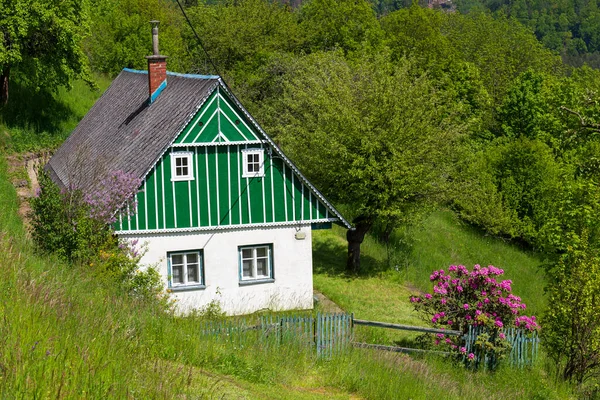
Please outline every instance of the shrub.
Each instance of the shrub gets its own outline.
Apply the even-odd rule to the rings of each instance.
[[[32,201],[32,235],[35,242],[42,251],[56,254],[60,257],[75,264],[87,267],[100,279],[108,284],[117,286],[127,293],[146,299],[157,300],[167,308],[169,303],[163,292],[160,274],[152,267],[141,269],[139,264],[142,254],[135,243],[120,240],[114,235],[110,224],[114,222],[116,211],[121,207],[130,210],[135,210],[135,204],[128,203],[139,187],[140,180],[118,171],[101,181],[98,190],[84,195],[80,189],[61,190],[44,171],[40,170],[38,174],[40,189],[38,194]]]
[[[434,271],[429,278],[434,283],[433,292],[420,296],[413,296],[409,299],[419,313],[436,327],[443,329],[457,330],[467,334],[470,326],[485,327],[485,332],[479,335],[475,345],[478,354],[490,354],[494,360],[501,360],[511,348],[503,331],[504,327],[514,327],[534,330],[539,328],[534,316],[519,315],[526,307],[519,297],[512,294],[511,280],[498,280],[505,271],[494,266],[482,267],[475,265],[472,271],[461,265],[448,267],[448,272],[442,270]],[[438,334],[435,339],[435,345],[448,347],[451,352],[465,356],[466,360],[477,364],[478,360],[474,353],[466,354],[466,348],[462,345],[460,337]]]

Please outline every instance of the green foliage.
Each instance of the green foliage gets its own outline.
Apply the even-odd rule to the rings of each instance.
[[[182,31],[185,23],[175,2],[166,0],[105,0],[92,2],[91,12],[93,16],[91,26],[92,34],[83,42],[89,56],[93,69],[116,76],[124,67],[144,70],[148,67],[145,57],[152,54],[151,28],[149,21],[158,19],[161,23],[159,29],[160,53],[168,56],[169,70],[184,71],[190,69],[190,62]]]
[[[307,41],[308,48],[313,51],[322,50],[326,51],[340,49],[346,53],[355,51],[363,47],[370,47],[377,48],[382,38],[381,27],[371,6],[366,0],[343,0],[339,1],[327,0],[310,0],[303,3],[300,9],[299,20],[300,26]]]
[[[581,391],[590,390],[597,395],[598,375],[600,371],[600,258],[597,250],[589,246],[587,234],[585,230],[558,260],[548,270],[550,281],[548,288],[548,299],[552,306],[548,308],[544,317],[543,343],[549,356],[556,364],[563,378],[579,383]],[[587,388],[581,385],[588,383]]]
[[[261,67],[274,53],[298,51],[304,40],[294,14],[289,8],[278,2],[270,2],[262,0],[223,1],[215,5],[200,5],[186,10],[207,51],[219,70],[215,71],[192,33],[187,27],[183,32],[184,40],[190,48],[194,70],[204,73],[220,73],[232,79],[234,85],[242,86],[247,82],[253,80],[256,69]]]
[[[81,40],[88,33],[89,23],[88,1],[71,0],[58,2],[47,0],[1,0],[0,5],[0,76],[0,100],[7,101],[8,85],[11,69],[19,70],[23,84],[37,90],[41,88],[52,91],[59,85],[68,86],[76,78],[82,78],[92,86],[88,60],[80,45]]]
[[[426,76],[414,75],[413,64],[406,59],[392,65],[383,56],[353,64],[349,63],[338,53],[317,53],[300,61],[285,88],[283,108],[285,122],[276,133],[284,148],[308,175],[332,200],[351,206],[351,215],[394,220],[405,218],[411,208],[442,191],[454,148],[461,133],[462,126],[456,120],[457,115],[441,93],[436,92]]]
[[[169,306],[167,299],[163,296],[163,285],[159,273],[151,266],[141,270],[139,264],[142,254],[128,242],[120,243],[104,220],[92,217],[92,205],[86,202],[80,190],[61,190],[43,169],[38,172],[40,188],[39,195],[31,200],[32,211],[31,218],[33,231],[32,236],[36,244],[43,252],[55,254],[67,261],[89,267],[94,274],[104,282],[118,287],[125,292],[167,307]]]

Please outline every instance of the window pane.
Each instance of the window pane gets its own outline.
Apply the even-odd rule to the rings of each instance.
[[[253,257],[253,250],[251,249],[242,249],[242,258],[245,259],[252,259]]]
[[[198,262],[198,254],[196,253],[191,253],[187,254],[187,263],[190,264],[197,264]]]
[[[188,264],[187,269],[187,279],[188,283],[198,283],[200,282],[199,277],[199,269],[197,264]]]
[[[182,264],[177,266],[173,266],[172,269],[172,282],[175,284],[182,284],[183,282],[183,268]]]
[[[267,255],[267,248],[265,247],[260,247],[256,248],[256,253],[257,257],[266,257]]]
[[[265,257],[265,259],[258,259],[257,262],[257,275],[260,276],[268,276],[268,261]]]
[[[242,262],[243,268],[243,277],[248,278],[252,278],[253,276],[252,265],[252,261],[250,260],[246,260]]]
[[[181,254],[176,254],[178,255],[173,255],[171,256],[172,264],[175,265],[179,264],[183,264],[183,255]]]

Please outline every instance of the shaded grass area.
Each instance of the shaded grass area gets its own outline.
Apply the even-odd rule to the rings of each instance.
[[[436,211],[415,226],[399,228],[392,235],[388,246],[368,235],[361,247],[361,272],[357,277],[345,274],[346,247],[345,232],[338,227],[328,231],[315,231],[313,235],[315,282],[315,287],[334,299],[339,299],[341,307],[359,314],[365,300],[360,297],[360,286],[374,286],[388,295],[380,295],[390,300],[369,306],[370,314],[387,316],[392,302],[408,302],[408,294],[433,290],[429,278],[432,271],[439,269],[447,269],[448,265],[462,264],[471,269],[474,264],[494,265],[505,270],[504,278],[513,280],[513,292],[521,297],[528,306],[527,313],[540,314],[545,307],[543,262],[540,256],[501,239],[482,235],[478,230],[463,223],[450,211]],[[403,313],[390,322],[406,323],[414,319],[410,313]],[[348,296],[344,293],[346,285],[350,291],[353,285],[357,285],[355,293],[358,297]],[[373,290],[365,290],[365,296],[372,294]]]
[[[98,86],[97,90],[91,89],[84,81],[75,81],[70,89],[61,87],[54,92],[33,89],[22,84],[17,73],[11,77],[9,100],[8,104],[0,109],[0,148],[5,148],[12,152],[37,151],[55,148],[67,138],[70,133],[108,86],[112,80],[102,75],[96,75],[95,80]]]

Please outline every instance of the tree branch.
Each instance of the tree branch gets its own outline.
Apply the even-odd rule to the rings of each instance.
[[[560,106],[560,109],[564,110],[578,117],[580,121],[581,127],[584,128],[592,130],[596,132],[600,132],[600,124],[588,123],[582,115],[576,111],[570,109],[564,106]]]

